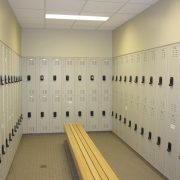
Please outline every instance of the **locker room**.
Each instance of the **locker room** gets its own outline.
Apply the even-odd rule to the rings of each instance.
[[[180,111],[180,70],[180,0],[174,0],[30,0],[0,0],[0,180],[109,180],[180,180]]]

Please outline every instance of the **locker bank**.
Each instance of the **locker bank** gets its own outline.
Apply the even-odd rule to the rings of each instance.
[[[93,179],[110,180],[120,179],[125,180],[180,180],[180,45],[180,0],[30,0],[0,0],[0,180],[73,180],[80,179],[89,180]]]

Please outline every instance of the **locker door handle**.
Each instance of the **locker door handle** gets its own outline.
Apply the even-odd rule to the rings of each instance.
[[[141,82],[142,84],[145,83],[145,76],[142,76],[142,81]]]
[[[137,124],[135,124],[134,127],[134,131],[137,131]]]
[[[138,83],[138,75],[137,77],[136,75],[135,80],[135,81],[133,82]]]
[[[5,155],[6,154],[5,150],[5,146],[3,144],[2,147],[2,155]]]
[[[144,135],[144,128],[141,128],[141,133],[139,134]]]
[[[0,81],[1,85],[4,85],[4,79],[2,75],[0,77]]]
[[[115,81],[118,81],[118,76],[116,74]]]
[[[112,111],[112,118],[114,115],[114,111]]]
[[[11,82],[11,79],[9,75],[8,76],[8,84],[12,83]]]
[[[27,81],[31,81],[31,76],[29,75],[27,75]]]
[[[131,127],[131,121],[129,121],[128,127]]]
[[[117,115],[118,116],[116,112],[115,118],[117,119]]]
[[[14,129],[12,129],[12,136],[16,135],[14,133]]]
[[[69,81],[69,75],[66,75],[66,81]]]
[[[106,111],[104,109],[102,112],[102,116],[106,116]]]
[[[5,84],[8,84],[8,80],[6,74],[5,77]]]
[[[129,82],[132,82],[132,76],[129,77]]]
[[[42,119],[44,116],[44,112],[41,112],[40,115]]]
[[[14,132],[17,132],[16,125],[14,127]]]
[[[104,81],[106,81],[106,76],[104,74],[102,77],[103,82]]]
[[[157,139],[157,143],[155,144],[160,145],[161,143],[161,139],[158,135]]]
[[[124,118],[124,124],[126,124],[126,118]]]
[[[80,111],[78,111],[78,116],[81,117],[82,116],[82,112]]]
[[[11,76],[11,83],[13,83],[13,76]]]
[[[69,111],[66,111],[66,117],[69,117]]]
[[[172,150],[172,145],[169,141],[168,143],[167,152],[171,152]]]
[[[153,83],[153,77],[151,75],[149,83],[151,86]]]
[[[174,84],[174,79],[175,78],[171,77],[170,78],[169,86],[172,87]]]
[[[161,86],[162,84],[162,77],[159,77],[159,80],[158,85]]]
[[[56,118],[57,116],[57,112],[53,112],[53,117]]]
[[[119,116],[119,121],[123,120],[122,119],[122,116],[120,114]]]
[[[44,75],[40,75],[40,81],[44,81]]]
[[[9,148],[8,139],[6,137],[6,148]]]
[[[114,74],[112,77],[112,81],[114,81]]]
[[[9,133],[9,141],[12,141],[11,133]]]
[[[124,76],[124,82],[126,82],[126,76]]]
[[[57,79],[56,75],[53,75],[53,81],[56,81]]]
[[[28,112],[28,118],[31,118],[31,112]]]
[[[120,76],[119,79],[120,83],[122,80],[122,76]]]
[[[90,78],[91,81],[94,81],[94,75],[91,75]]]
[[[148,134],[148,140],[151,140],[152,138],[152,133],[150,131]]]
[[[82,79],[81,75],[78,75],[78,80],[81,81]]]
[[[90,116],[94,116],[94,111],[90,111]]]

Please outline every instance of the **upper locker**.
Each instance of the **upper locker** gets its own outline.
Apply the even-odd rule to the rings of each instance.
[[[50,121],[50,132],[62,132],[63,128],[62,119],[62,112],[61,110],[62,106],[61,101],[62,103],[62,82],[63,78],[62,74],[63,66],[61,59],[57,58],[52,58],[49,62],[49,88],[50,92],[49,99],[50,111],[49,115]]]
[[[98,124],[99,118],[99,96],[98,91],[99,75],[99,61],[95,59],[89,59],[87,63],[88,68],[87,71],[87,97],[88,95],[87,103],[87,130],[93,131],[94,130],[99,130],[99,122]]]
[[[34,58],[23,58],[22,66],[22,70],[23,78],[24,80],[22,85],[23,97],[22,105],[24,121],[23,124],[23,133],[36,133],[37,131],[36,112],[37,114],[37,93],[38,89],[36,87],[36,81],[37,77],[36,72],[37,60]]]
[[[112,106],[112,68],[112,60],[107,58],[99,61],[99,75],[100,79],[99,88],[99,128],[102,130],[111,130],[112,126],[111,122],[112,116],[111,118]]]
[[[75,102],[74,91],[75,93],[74,84],[74,75],[75,71],[74,66],[75,62],[73,58],[65,58],[63,61],[63,68],[62,85],[62,92],[63,90],[62,97],[63,95],[62,100],[62,119],[63,125],[66,122],[70,121],[74,121],[74,110]]]
[[[85,58],[82,58],[75,60],[75,78],[74,76],[75,86],[75,121],[76,121],[81,123],[85,129],[87,129],[86,118],[87,110],[86,106],[87,100],[87,95],[86,86],[88,85],[87,82],[87,60]]]
[[[49,60],[45,58],[39,58],[37,61],[36,81],[37,85],[36,86],[38,90],[37,95],[37,132],[40,133],[46,133],[50,131],[49,112],[50,114],[49,103],[49,92],[51,87],[48,86],[49,80],[48,72],[49,68]]]

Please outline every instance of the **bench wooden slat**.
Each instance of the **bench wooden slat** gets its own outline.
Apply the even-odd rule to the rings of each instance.
[[[70,124],[70,126],[74,136],[75,137],[78,144],[84,157],[89,168],[94,178],[94,179],[101,180],[101,179],[97,171],[92,162],[92,161],[89,156],[87,152],[87,151],[82,143],[80,138],[79,137],[72,124]]]
[[[107,162],[104,158],[100,151],[97,148],[93,142],[87,134],[85,130],[84,130],[80,124],[75,125],[77,126],[77,127],[81,132],[82,134],[83,132],[84,137],[88,143],[89,146],[94,150],[95,150],[94,153],[96,157],[98,162],[100,163],[102,168],[104,171],[105,172],[106,172],[107,177],[111,180],[111,179],[116,180],[118,180],[119,179],[114,172]]]
[[[73,125],[73,127],[78,135],[80,139],[88,154],[93,164],[96,169],[98,174],[99,174],[100,178],[100,179],[107,180],[108,180],[108,177],[107,177],[105,172],[103,170],[100,164],[97,160],[96,156],[95,156],[93,151],[96,149],[94,149],[92,150],[89,146],[87,142],[83,136],[83,134],[81,133],[76,125]]]
[[[83,157],[82,159],[83,155],[80,149],[78,144],[77,143],[75,138],[69,126],[68,125],[66,126],[65,124],[65,129],[68,139],[68,143],[70,147],[70,150],[74,160],[76,167],[78,167],[77,170],[80,178],[82,179],[86,179],[86,178],[91,180],[91,179],[93,180],[94,178],[88,167],[86,162],[84,158]]]

